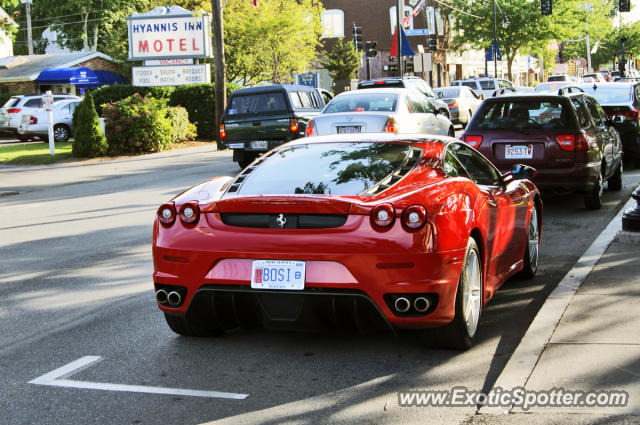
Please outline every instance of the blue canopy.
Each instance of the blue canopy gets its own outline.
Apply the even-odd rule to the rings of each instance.
[[[71,68],[45,68],[39,75],[36,80],[36,83],[42,85],[65,84],[74,84],[78,88],[94,88],[98,87],[98,76],[91,69],[84,67],[75,67]]]
[[[121,75],[114,72],[101,70],[92,71],[97,75],[98,79],[98,88],[105,85],[122,84],[129,84],[129,80]]]

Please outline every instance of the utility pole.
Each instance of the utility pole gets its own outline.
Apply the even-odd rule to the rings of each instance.
[[[19,0],[22,2],[21,3],[25,4],[27,21],[27,37],[28,53],[29,55],[33,55],[32,31],[31,22],[31,13],[30,8],[32,1],[33,0]]]
[[[221,0],[212,0],[212,10],[213,42],[214,66],[215,103],[215,117],[216,129],[220,128],[222,114],[226,105],[226,77],[225,68],[223,30],[223,16]],[[219,133],[216,134],[218,149],[222,149]]]
[[[497,52],[498,48],[497,37],[497,27],[496,4],[496,0],[492,0],[493,8],[493,45],[494,67],[494,78],[498,78],[497,69]]]
[[[402,60],[402,38],[401,36],[402,22],[404,14],[404,0],[397,0],[396,9],[396,38],[397,50],[396,55],[398,66],[398,76],[401,77],[404,75]]]
[[[592,72],[591,61],[591,55],[590,38],[589,33],[588,16],[588,12],[593,11],[593,4],[585,2],[584,5],[585,12],[586,32],[586,37],[587,59],[587,68],[588,72]]]

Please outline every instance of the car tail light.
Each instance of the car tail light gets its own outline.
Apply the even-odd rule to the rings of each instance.
[[[11,114],[22,112],[21,111],[21,109],[19,108],[11,108],[6,111]]]
[[[471,136],[466,136],[464,137],[464,141],[470,146],[475,149],[477,149],[481,144],[483,140],[483,137],[479,135],[469,135]]]
[[[575,150],[578,152],[584,152],[589,151],[589,142],[585,135],[583,134],[578,134],[575,139]]]
[[[383,81],[376,81],[375,84],[378,85],[382,85],[386,83]]]
[[[37,117],[33,116],[31,116],[29,120],[29,124],[37,124],[38,122],[38,121]]]
[[[426,211],[424,207],[420,205],[412,205],[404,210],[403,215],[403,224],[410,229],[414,230],[418,229],[422,227],[426,221],[427,216]]]
[[[160,206],[157,212],[158,219],[163,225],[167,226],[171,226],[174,222],[176,218],[176,211],[174,203],[169,203],[164,205]]]
[[[567,135],[558,135],[556,136],[556,140],[560,148],[565,151],[574,151],[575,149],[575,135],[571,134]]]
[[[199,206],[197,202],[189,202],[182,205],[180,209],[180,218],[183,223],[188,224],[194,224],[198,222],[200,213]]]
[[[396,133],[398,132],[398,128],[393,117],[389,117],[385,127],[385,131],[388,133]]]
[[[454,103],[448,104],[448,106],[449,108],[458,107],[458,105],[457,101],[452,102]]]
[[[290,118],[290,132],[293,133],[297,133],[299,128],[298,122],[297,119],[293,118]]]
[[[392,204],[382,204],[377,206],[372,210],[371,215],[371,219],[373,224],[378,227],[382,228],[386,228],[392,225],[395,219],[395,210]]]
[[[306,136],[312,136],[316,133],[315,124],[313,120],[309,120],[305,132]]]
[[[226,137],[225,125],[224,124],[220,124],[219,133],[220,135],[220,139],[225,139]]]

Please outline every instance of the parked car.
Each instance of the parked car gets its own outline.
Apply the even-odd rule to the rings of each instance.
[[[233,161],[237,162],[241,168],[248,166],[257,156],[283,143],[299,137],[304,137],[307,123],[310,119],[318,114],[325,105],[320,92],[313,87],[298,85],[269,85],[240,89],[235,91],[230,97],[222,117],[220,129],[220,137],[227,147],[233,150]]]
[[[450,118],[453,123],[461,124],[465,128],[474,112],[475,112],[482,102],[480,96],[471,89],[465,86],[458,86],[454,87],[448,87],[438,88],[434,90],[437,96],[448,105]]]
[[[435,108],[429,99],[416,90],[403,88],[379,88],[344,92],[333,98],[320,114],[313,118],[308,124],[306,134],[312,136],[340,133],[364,133],[381,132],[435,134],[454,137],[455,133],[452,122]]]
[[[54,142],[65,142],[73,135],[74,129],[72,121],[73,112],[81,100],[65,100],[54,103],[52,110]],[[23,114],[21,118],[21,122],[18,128],[18,134],[24,138],[37,137],[48,142],[49,111],[42,110],[32,114]]]
[[[587,83],[586,78],[593,78],[594,82],[602,83],[606,82],[606,80],[603,74],[599,72],[595,72],[597,73],[591,73],[583,75],[583,81]]]
[[[557,91],[562,88],[571,86],[572,87],[577,87],[576,83],[571,82],[561,81],[556,81],[552,82],[544,82],[537,85],[534,89],[535,92],[553,91]]]
[[[524,164],[532,166],[538,171],[533,181],[539,188],[559,191],[576,190],[584,192],[584,201],[586,208],[600,209],[603,184],[607,180],[609,190],[620,190],[622,186],[622,147],[619,135],[613,126],[613,120],[608,119],[603,109],[594,98],[583,92],[571,93],[543,93],[515,95],[486,99],[474,116],[463,135],[463,139],[493,162],[501,171],[508,171],[514,164]]]
[[[449,117],[449,110],[447,104],[439,99],[430,85],[422,79],[418,77],[390,77],[378,79],[362,81],[358,83],[358,89],[393,87],[408,88],[417,90],[427,97],[440,113]]]
[[[625,159],[630,163],[640,167],[640,82],[617,82],[613,83],[586,84],[580,86],[583,90],[593,96],[603,108],[609,119],[619,116],[623,117],[623,121],[614,125],[620,135],[623,146]]]
[[[581,83],[583,82],[581,78],[576,76],[571,75],[564,73],[566,74],[557,74],[549,76],[547,80],[549,82],[555,82],[560,81],[576,83]]]
[[[462,350],[474,344],[483,307],[507,278],[519,272],[527,279],[536,275],[543,209],[537,188],[527,179],[535,173],[530,167],[517,166],[504,176],[475,150],[456,139],[432,136],[384,134],[348,134],[299,139],[275,148],[235,177],[216,177],[195,186],[158,208],[153,233],[154,282],[157,304],[172,331],[184,336],[214,336],[235,327],[262,325],[269,328],[330,327],[369,330],[379,328],[400,330],[442,327],[430,341]]]
[[[31,94],[29,95],[17,95],[10,97],[0,110],[0,131],[11,132],[9,133],[17,134],[18,127],[21,122],[21,115],[35,113],[43,107],[42,98],[44,94]],[[81,98],[76,96],[65,94],[54,94],[54,103],[61,100],[74,99],[81,100]],[[28,140],[22,135],[18,134],[18,138],[22,140]]]
[[[481,95],[485,98],[491,97],[495,91],[504,88],[515,88],[514,84],[507,80],[498,78],[479,77],[481,78],[472,78],[461,80],[452,81],[451,86],[465,86],[474,90],[477,94]]]

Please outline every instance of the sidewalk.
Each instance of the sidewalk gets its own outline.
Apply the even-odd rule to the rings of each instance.
[[[584,392],[625,391],[629,394],[629,401],[626,407],[591,407],[584,405],[576,407],[542,406],[525,409],[518,407],[483,407],[469,423],[603,423],[604,418],[631,415],[622,420],[631,423],[640,423],[640,233],[625,232],[621,230],[621,218],[624,211],[636,203],[631,199],[556,288],[536,317],[493,388],[511,389],[519,387],[534,391],[549,391],[555,388],[571,391],[579,390]]]

